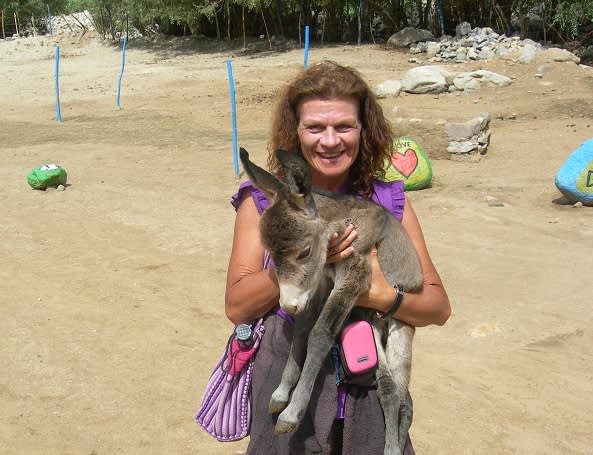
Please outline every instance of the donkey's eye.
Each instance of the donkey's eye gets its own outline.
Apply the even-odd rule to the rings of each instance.
[[[298,260],[304,259],[310,255],[311,251],[311,246],[309,245],[302,250],[301,251],[297,257],[297,261]]]

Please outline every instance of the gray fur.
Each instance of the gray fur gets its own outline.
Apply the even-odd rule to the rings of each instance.
[[[280,384],[273,394],[269,407],[270,413],[280,412],[275,429],[277,434],[294,431],[305,414],[318,373],[344,323],[353,311],[356,319],[366,319],[372,323],[378,350],[379,364],[376,376],[378,394],[385,418],[385,455],[402,453],[412,419],[412,404],[408,389],[411,366],[411,345],[415,329],[397,320],[385,321],[377,317],[376,312],[354,306],[357,298],[369,288],[371,277],[370,250],[377,245],[379,263],[387,281],[393,285],[397,284],[408,292],[421,289],[423,281],[419,260],[412,244],[401,225],[386,209],[369,200],[329,193],[312,191],[310,172],[305,162],[294,154],[278,150],[276,155],[281,163],[286,183],[252,163],[247,152],[241,148],[241,161],[253,184],[264,192],[271,203],[260,219],[261,241],[274,260],[280,288],[280,305],[286,311],[296,316],[295,332],[289,356]],[[328,244],[332,233],[343,231],[350,222],[356,227],[357,237],[353,242],[354,252],[349,258],[332,265],[325,265]]]

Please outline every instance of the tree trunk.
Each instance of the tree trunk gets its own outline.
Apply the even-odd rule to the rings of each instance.
[[[246,38],[246,34],[245,15],[245,5],[242,5],[242,24],[243,44],[243,49],[246,49],[247,47]]]
[[[215,16],[215,21],[217,40],[220,41],[221,41],[221,34],[219,21],[217,12],[215,12],[214,18]]]
[[[358,13],[358,36],[357,43],[360,47],[362,40],[362,24],[364,9],[364,0],[359,0]]]
[[[284,29],[282,19],[281,4],[281,0],[275,0],[274,4],[274,8],[276,19],[278,23],[279,31],[280,35],[284,37]]]
[[[16,12],[13,13],[15,23],[16,33],[17,36],[20,36],[19,30],[18,17],[18,16]]]
[[[227,37],[230,42],[231,36],[231,29],[230,31],[231,25],[230,5],[230,0],[226,0],[227,23]]]
[[[272,50],[272,45],[265,17],[264,13],[263,8],[260,3],[260,10],[264,26],[266,35],[269,45],[269,49]]]
[[[500,19],[502,27],[504,28],[504,33],[508,36],[510,36],[510,31],[511,29],[510,24],[503,10],[500,6],[498,2],[496,0],[492,0],[493,6]]]

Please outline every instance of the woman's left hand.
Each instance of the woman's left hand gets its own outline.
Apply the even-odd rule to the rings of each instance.
[[[342,233],[334,233],[329,242],[326,261],[326,264],[331,264],[342,260],[352,255],[353,251],[352,243],[356,237],[357,233],[352,224],[349,224]]]
[[[358,306],[374,309],[378,311],[385,311],[385,308],[388,307],[395,297],[396,292],[386,279],[380,267],[376,247],[373,247],[370,253],[370,257],[372,269],[371,283],[368,291],[360,295],[355,305]]]

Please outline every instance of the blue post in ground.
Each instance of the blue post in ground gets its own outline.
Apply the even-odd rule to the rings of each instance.
[[[49,5],[50,4],[46,4],[47,8],[48,20],[48,27],[50,35],[53,34],[52,28],[51,13]]]
[[[234,86],[234,82],[231,61],[230,59],[226,61],[230,92],[231,107],[232,123],[232,135],[233,157],[235,177],[238,179],[239,175],[238,152],[237,139],[236,110],[235,91]]]
[[[443,35],[445,34],[444,23],[444,13],[443,0],[437,0],[438,6],[438,10],[440,29],[441,27],[441,34]]]
[[[306,25],[305,30],[305,40],[304,59],[304,69],[306,72],[308,65],[308,60],[309,40],[309,33],[310,27]]]
[[[59,46],[56,46],[55,61],[56,59],[55,70],[55,77],[56,99],[56,117],[57,121],[61,123],[62,119],[60,103],[59,92]]]
[[[121,71],[119,75],[117,87],[116,105],[117,109],[121,109],[120,99],[121,87],[121,83],[125,67],[125,54],[127,42],[127,36],[123,38],[122,49],[122,62]]]

